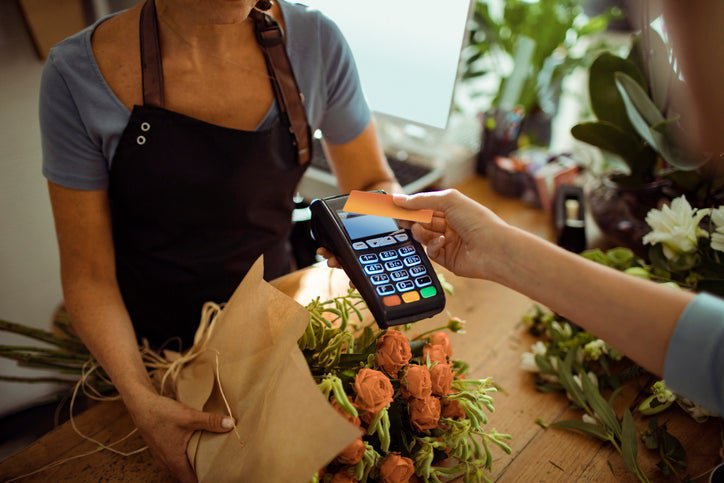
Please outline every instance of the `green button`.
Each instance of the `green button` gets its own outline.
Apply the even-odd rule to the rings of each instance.
[[[437,293],[436,287],[430,286],[424,288],[420,290],[420,293],[423,298],[429,298],[435,296]]]

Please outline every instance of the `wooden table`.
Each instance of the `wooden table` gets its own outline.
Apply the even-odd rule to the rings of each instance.
[[[548,481],[552,482],[575,481],[636,481],[626,472],[622,459],[615,451],[590,438],[557,430],[545,430],[534,423],[537,417],[547,422],[580,417],[580,413],[571,410],[565,396],[540,393],[533,388],[533,377],[519,368],[520,356],[535,341],[520,324],[521,316],[530,308],[532,301],[524,296],[491,282],[459,278],[441,269],[455,287],[456,294],[448,298],[448,312],[467,320],[466,334],[452,334],[455,357],[469,362],[472,377],[492,377],[505,391],[495,396],[496,410],[488,426],[513,435],[511,456],[497,450],[491,479],[514,482]],[[22,481],[169,481],[170,477],[157,467],[147,452],[125,458],[104,451],[73,460]],[[0,481],[31,471],[56,460],[92,451],[95,446],[81,440],[66,423],[45,436],[28,448],[0,463]],[[671,433],[679,438],[687,451],[689,473],[694,476],[703,473],[719,462],[720,428],[718,419],[699,425],[679,410],[664,414]],[[520,202],[496,197],[483,180],[474,179],[460,187],[463,192],[482,201],[511,223],[550,239],[552,232],[548,218],[539,211],[523,207]],[[289,275],[275,282],[278,288],[304,304],[314,296],[343,291],[348,281],[341,271],[330,272],[326,267],[315,266]],[[76,417],[78,427],[89,435],[106,442],[114,441],[133,428],[130,419],[121,403],[103,403]],[[640,446],[642,467],[653,482],[665,480],[655,468],[656,457]],[[634,390],[619,396],[620,405],[634,407],[643,396]],[[446,322],[445,314],[415,325],[415,330],[423,331]],[[117,447],[126,451],[143,446],[140,438],[135,435]],[[639,427],[644,427],[647,422],[638,420]]]

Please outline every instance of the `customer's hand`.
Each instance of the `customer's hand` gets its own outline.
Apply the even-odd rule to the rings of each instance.
[[[495,275],[504,261],[505,241],[512,231],[511,227],[490,210],[463,195],[456,190],[447,190],[438,192],[422,193],[410,196],[396,194],[392,196],[396,205],[411,209],[433,209],[434,215],[431,224],[414,223],[411,228],[414,238],[427,247],[427,253],[430,258],[458,275],[477,278],[496,279]]]
[[[233,426],[233,419],[222,415],[198,411],[172,399],[158,395],[150,391],[142,391],[125,401],[134,422],[154,458],[181,482],[196,482],[197,478],[189,462],[186,452],[188,443],[193,433],[198,430],[219,433],[228,432]]]

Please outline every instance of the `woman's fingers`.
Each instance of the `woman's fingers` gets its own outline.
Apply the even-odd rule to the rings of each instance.
[[[430,258],[434,259],[438,259],[443,254],[444,246],[446,241],[444,236],[437,236],[431,240],[427,246],[427,252]]]
[[[441,235],[440,233],[433,231],[427,228],[423,225],[417,223],[412,226],[411,232],[416,240],[424,245],[428,245],[430,241],[437,237]]]
[[[411,196],[400,194],[393,194],[393,202],[400,207],[411,209],[431,209],[436,211],[445,212],[452,204],[454,198],[460,194],[454,190],[445,190],[436,192],[420,193]]]

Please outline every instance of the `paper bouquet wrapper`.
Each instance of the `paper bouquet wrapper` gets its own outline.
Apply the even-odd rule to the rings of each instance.
[[[319,391],[297,342],[307,325],[309,318],[307,311],[295,301],[263,280],[263,261],[259,258],[216,319],[206,350],[182,370],[177,381],[177,398],[195,409],[228,415],[225,398],[236,421],[236,429],[226,433],[195,432],[188,445],[187,454],[200,482],[237,481],[306,482],[358,436],[360,431],[336,412]]]

